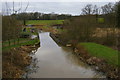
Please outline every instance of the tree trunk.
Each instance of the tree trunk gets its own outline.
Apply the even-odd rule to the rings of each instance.
[[[24,20],[24,25],[26,25],[26,20],[24,18],[23,22]]]
[[[18,38],[18,45],[19,43],[19,36]]]
[[[96,24],[98,20],[98,14],[96,14]]]
[[[15,44],[15,38],[14,40],[14,46]]]
[[[10,47],[10,39],[8,39],[9,45]]]

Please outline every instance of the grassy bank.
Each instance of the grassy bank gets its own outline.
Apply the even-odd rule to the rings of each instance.
[[[29,56],[32,50],[34,50],[38,48],[39,47],[35,46],[29,45],[31,46],[25,46],[15,47],[10,49],[6,51],[3,51],[2,58],[3,63],[2,64],[2,78],[22,78],[22,76],[25,72],[26,73],[25,67],[30,65],[32,58],[33,57]]]
[[[25,38],[21,37],[23,38],[20,37],[18,41],[18,39],[11,39],[10,42],[10,46],[8,41],[4,41],[3,44],[2,51],[3,49],[2,55],[2,59],[3,63],[2,65],[3,69],[2,69],[3,71],[2,72],[3,78],[22,78],[22,76],[25,72],[26,73],[25,67],[30,65],[32,58],[30,55],[30,54],[32,50],[36,50],[39,46],[39,42],[40,42],[38,38],[39,37],[37,37],[33,39],[30,38],[30,36]],[[38,29],[33,29],[36,31],[32,32],[31,33],[31,28],[26,27],[26,31],[20,33],[22,33],[22,36],[24,32],[24,35],[29,33],[31,35],[38,35],[37,30]]]
[[[63,21],[65,20],[28,20],[26,24],[29,25],[29,24],[34,25],[50,25],[63,24]]]
[[[34,45],[34,44],[39,42],[39,39],[35,39],[33,40],[24,38],[20,38],[20,39],[19,43],[14,45],[14,42],[11,40],[12,41],[10,46],[8,46],[10,44],[7,42],[3,43],[3,45],[7,45],[7,46],[3,46],[2,49],[3,51],[8,50],[12,48],[23,46],[28,45]]]
[[[118,51],[104,45],[94,43],[90,42],[86,42],[82,43],[83,42],[77,43],[76,44],[78,45],[74,46],[73,43],[74,43],[73,41],[71,48],[73,49],[74,53],[76,56],[77,57],[82,61],[93,67],[93,69],[94,69],[101,72],[105,73],[106,77],[113,78],[118,78],[118,68],[120,65],[118,63]],[[58,36],[56,35],[58,34],[52,34],[51,36],[56,42],[64,45],[64,43],[66,46],[67,42],[65,44],[63,41],[60,40],[62,39]]]
[[[104,59],[110,64],[112,64],[118,66],[118,51],[116,50],[111,49],[113,48],[106,47],[106,46],[94,43],[81,43],[77,44],[80,45],[84,46],[84,47],[88,52],[91,56],[93,56]]]
[[[29,33],[30,33],[33,35],[38,35],[38,31],[36,27],[26,27],[26,32]],[[36,30],[34,31],[36,32],[31,33],[31,30],[32,29]]]
[[[15,39],[11,39],[8,41],[4,41],[2,44],[4,45],[2,47],[3,51],[8,50],[12,48],[23,46],[28,45],[34,45],[34,44],[39,42],[39,39],[38,38],[32,39],[31,40],[29,36],[28,38],[21,38]],[[38,35],[37,28],[31,27],[33,28],[27,27],[26,26],[26,31],[25,32],[21,32],[22,36],[23,34],[26,35],[24,34],[34,35]],[[32,29],[36,30],[33,32],[31,32],[31,28]],[[9,42],[10,40],[10,44],[9,46]],[[24,26],[23,30],[25,28]]]

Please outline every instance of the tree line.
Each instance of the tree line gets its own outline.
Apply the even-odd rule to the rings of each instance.
[[[22,11],[22,6],[16,10],[15,9],[15,4],[13,0],[12,4],[12,8],[9,7],[9,3],[7,2],[3,3],[6,5],[4,7],[3,5],[2,11],[4,14],[2,14],[2,40],[3,42],[8,41],[10,47],[11,43],[11,40],[13,40],[15,46],[15,44],[19,44],[19,40],[22,29],[23,24],[21,20],[19,20],[14,16],[12,15],[16,15],[18,11],[19,13],[22,12],[26,12],[26,11],[28,7],[29,3],[27,4],[25,9],[26,10]],[[7,15],[4,15],[5,13]]]
[[[17,20],[16,19],[16,18],[9,16],[2,16],[2,40],[3,42],[8,40],[9,44],[10,47],[11,43],[10,40],[13,39],[14,41],[14,45],[16,41],[16,38],[18,42],[16,43],[19,43],[20,33],[22,30],[22,25],[21,21]]]
[[[33,13],[27,13],[24,11],[21,13],[16,14],[13,6],[13,14],[1,17],[3,18],[2,24],[3,26],[3,41],[4,41],[8,40],[10,44],[10,39],[13,39],[18,38],[18,42],[19,40],[19,36],[22,26],[22,22],[24,26],[26,24],[26,20],[55,20],[68,19],[66,20],[65,20],[64,25],[65,27],[63,28],[67,29],[67,31],[63,37],[65,37],[71,40],[75,40],[74,39],[82,41],[91,41],[91,36],[94,32],[95,29],[101,27],[105,27],[107,28],[112,27],[117,28],[115,27],[120,27],[120,2],[118,2],[115,4],[109,3],[99,8],[95,5],[89,4],[85,6],[82,10],[82,15],[78,16],[74,16],[74,17],[70,15],[62,14],[61,15],[52,13],[50,14],[45,14],[37,12]],[[107,35],[107,39],[106,41],[111,38],[110,35]],[[25,9],[26,10],[28,6],[28,4]],[[95,39],[99,41],[97,38],[93,38]],[[107,33],[110,31],[106,31]],[[79,18],[76,18],[77,17]],[[65,36],[66,35],[68,36]]]
[[[32,13],[24,13],[16,14],[16,17],[19,19],[27,18],[25,19],[30,20],[60,20],[67,19],[72,16],[68,14],[55,14],[53,13],[47,14],[36,12]],[[22,16],[25,15],[27,16]]]
[[[26,25],[26,21],[29,20],[63,20],[68,19],[72,16],[68,14],[55,14],[53,13],[47,14],[36,12],[32,13],[22,13],[16,14],[12,14],[12,16],[15,16],[18,20],[22,20],[24,24],[25,25]]]
[[[109,46],[113,46],[118,47],[116,46],[120,45],[120,44],[118,40],[120,37],[119,38],[120,32],[118,31],[120,27],[120,2],[118,2],[115,4],[109,3],[99,8],[95,5],[89,4],[85,6],[82,10],[82,15],[74,17],[73,17],[69,19],[64,22],[64,27],[65,31],[62,33],[61,38],[64,43],[68,43],[77,44],[79,42],[93,42]]]

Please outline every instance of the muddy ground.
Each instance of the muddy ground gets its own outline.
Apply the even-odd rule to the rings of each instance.
[[[32,51],[32,50],[36,50],[39,46],[39,44],[35,44],[37,45],[32,46],[34,45],[20,46],[22,47],[13,48],[8,51],[3,51],[2,56],[2,77],[5,78],[22,78],[22,76],[25,72],[26,74],[25,69],[26,67],[30,65],[32,58],[30,55]]]
[[[84,49],[85,48],[81,46],[77,46],[74,50],[74,54],[81,60],[91,66],[96,70],[100,72],[102,72],[108,77],[106,78],[111,78],[118,79],[119,78],[120,80],[119,76],[120,74],[119,71],[119,67],[109,64],[108,64],[106,60],[96,57],[88,55],[90,54]]]
[[[108,64],[104,59],[96,58],[98,57],[90,56],[89,54],[85,49],[84,47],[80,46],[73,46],[75,47],[71,46],[71,49],[73,49],[74,53],[76,56],[77,57],[85,63],[89,65],[95,69],[96,71],[103,72],[106,76],[108,78],[112,78],[118,80],[120,80],[120,78],[119,75],[120,77],[119,69],[120,71],[119,67]],[[55,34],[50,34],[51,37],[59,44],[65,46],[64,42],[60,42],[62,41],[58,38],[58,35],[57,38]]]

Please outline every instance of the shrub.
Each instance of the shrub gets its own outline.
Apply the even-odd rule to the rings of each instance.
[[[21,32],[20,35],[21,38],[29,38],[31,35],[31,33],[29,32]]]
[[[104,23],[105,19],[104,21],[104,18],[98,18],[98,23]]]

